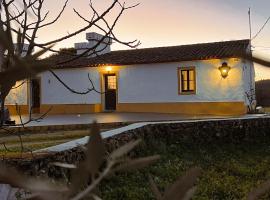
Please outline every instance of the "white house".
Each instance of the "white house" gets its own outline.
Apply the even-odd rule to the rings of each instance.
[[[167,113],[198,114],[235,115],[245,114],[250,103],[246,95],[254,94],[254,67],[252,62],[239,58],[238,54],[251,53],[250,40],[232,41],[166,47],[113,51],[109,49],[95,57],[84,58],[65,64],[54,69],[55,73],[69,86],[75,90],[84,91],[91,87],[88,77],[89,75],[97,91],[103,94],[93,91],[86,95],[73,94],[68,90],[49,72],[42,73],[38,78],[34,79],[24,86],[19,88],[22,92],[14,90],[8,99],[9,109],[14,110],[13,105],[15,101],[23,107],[26,113],[29,109],[29,105],[34,107],[33,111],[44,113],[52,106],[51,114],[87,113],[113,111],[118,112],[144,112]],[[68,59],[66,55],[53,56],[57,60],[63,60]],[[79,54],[82,46],[91,47],[91,41],[90,44],[77,45]]]

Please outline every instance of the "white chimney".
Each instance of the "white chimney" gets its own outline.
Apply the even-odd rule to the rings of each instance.
[[[26,56],[27,50],[28,52],[29,44],[24,44],[23,47],[21,55],[22,57]],[[18,44],[15,43],[14,45],[15,51],[18,47]]]
[[[110,47],[111,43],[111,39],[108,37],[107,37],[101,42],[99,41],[101,41],[104,36],[100,34],[93,32],[89,32],[91,33],[86,33],[86,38],[88,41],[89,42],[75,43],[75,48],[77,52],[77,55],[79,55],[92,48],[95,47],[95,49],[88,52],[87,55],[89,55],[91,57],[96,57],[94,56],[105,54],[110,52],[111,51]],[[98,44],[99,42],[101,43],[99,44]]]

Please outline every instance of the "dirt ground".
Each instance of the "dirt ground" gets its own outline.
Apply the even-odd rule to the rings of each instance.
[[[25,151],[32,151],[56,145],[63,143],[89,135],[91,131],[87,130],[74,130],[70,131],[58,131],[42,133],[27,134],[21,135],[21,141],[19,136],[17,135],[10,135],[0,136],[0,155],[4,155],[11,154],[16,152]],[[109,129],[103,129],[100,131],[105,131]]]

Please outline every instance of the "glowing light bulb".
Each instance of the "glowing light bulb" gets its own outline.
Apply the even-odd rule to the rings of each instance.
[[[225,78],[227,77],[229,72],[231,68],[231,66],[230,68],[226,62],[224,62],[220,68],[219,66],[220,73],[221,71],[221,75],[224,79]]]
[[[111,66],[107,66],[106,69],[107,72],[111,72],[112,71],[112,67]]]

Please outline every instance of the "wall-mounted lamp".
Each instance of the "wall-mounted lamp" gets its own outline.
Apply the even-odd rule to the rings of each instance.
[[[232,67],[228,66],[227,62],[222,63],[222,66],[219,67],[220,73],[221,71],[221,75],[224,79],[225,78],[227,77],[229,72],[231,68]]]
[[[107,66],[106,69],[107,73],[110,73],[112,71],[112,67],[111,66]]]

